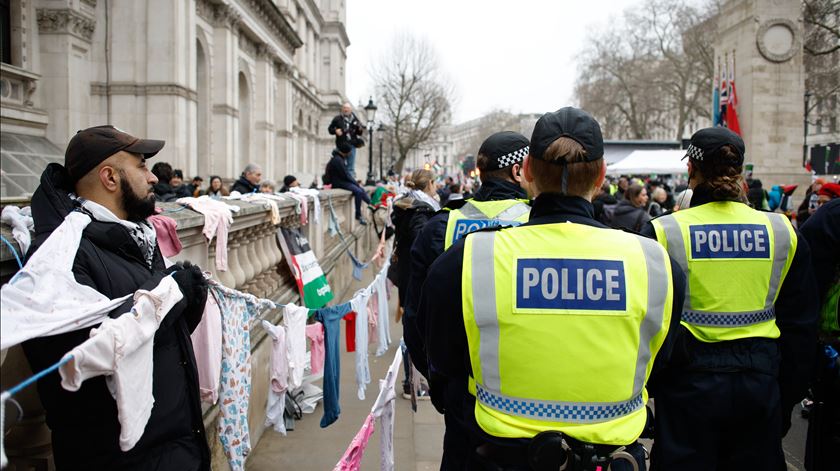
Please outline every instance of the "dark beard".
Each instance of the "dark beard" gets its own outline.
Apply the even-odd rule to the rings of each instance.
[[[122,191],[122,198],[121,202],[123,208],[126,213],[127,220],[133,222],[139,222],[144,220],[155,213],[155,200],[153,192],[145,199],[139,197],[133,190],[128,183],[124,174],[121,174],[120,186]]]

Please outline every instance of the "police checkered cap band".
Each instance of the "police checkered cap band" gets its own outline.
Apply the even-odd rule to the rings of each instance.
[[[514,164],[522,162],[524,158],[529,152],[529,146],[526,146],[520,149],[502,156],[498,158],[498,168],[503,168],[508,167]]]
[[[688,157],[692,160],[703,161],[703,152],[700,148],[693,145],[694,144],[689,144],[686,155]]]

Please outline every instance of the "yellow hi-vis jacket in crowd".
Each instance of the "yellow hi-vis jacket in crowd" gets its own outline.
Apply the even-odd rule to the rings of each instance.
[[[681,323],[698,339],[705,342],[714,342],[754,337],[779,338],[780,332],[775,322],[775,302],[796,250],[797,240],[791,224],[784,215],[757,211],[742,203],[725,201],[704,204],[652,220],[658,240],[686,273],[687,281]]]
[[[482,228],[506,225],[515,226],[527,222],[530,214],[530,207],[527,201],[514,199],[491,201],[477,201],[470,199],[461,208],[453,210],[446,209],[449,213],[444,242],[444,249],[448,250],[455,242],[470,233]]]
[[[655,358],[666,337],[672,312],[673,286],[670,261],[664,249],[653,240],[622,232],[571,223],[562,223],[509,228],[497,231],[480,231],[469,235],[465,242],[462,278],[462,306],[474,382],[469,385],[476,390],[475,418],[480,427],[493,437],[530,438],[543,431],[560,431],[579,440],[595,444],[626,445],[634,442],[645,427],[647,394],[645,386]]]

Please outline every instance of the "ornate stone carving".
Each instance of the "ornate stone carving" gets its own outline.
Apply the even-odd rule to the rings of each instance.
[[[238,36],[238,43],[240,50],[245,52],[252,57],[256,56],[257,52],[258,45],[253,41],[245,34],[240,30]]]
[[[97,5],[97,0],[81,0],[81,3],[86,5],[95,10]]]
[[[212,23],[214,20],[214,5],[207,0],[196,0],[196,14],[204,20]]]
[[[95,20],[71,9],[37,9],[37,21],[40,34],[69,34],[87,41],[91,41],[95,28]]]
[[[192,101],[197,101],[197,92],[175,83],[151,83],[147,84],[128,82],[123,82],[111,83],[110,86],[100,82],[91,83],[91,94],[100,96],[109,95],[122,95],[145,96],[152,95],[177,96],[188,99]]]
[[[241,14],[228,4],[218,4],[213,7],[213,21],[216,26],[222,27],[226,27],[236,32],[241,19]]]
[[[785,62],[791,59],[799,50],[799,37],[797,25],[791,20],[784,18],[775,18],[763,22],[759,28],[756,37],[757,47],[762,56],[769,61],[779,63]]]
[[[288,45],[292,51],[302,46],[303,42],[289,22],[284,16],[280,9],[270,0],[241,0],[242,4],[247,6],[254,18],[262,20],[274,34],[277,37]]]

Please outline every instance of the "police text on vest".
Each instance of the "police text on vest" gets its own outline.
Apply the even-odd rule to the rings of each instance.
[[[577,310],[611,310],[624,311],[626,306],[626,287],[623,261],[613,260],[531,258],[517,260],[516,275],[516,309]]]
[[[769,245],[770,241],[766,226],[759,224],[709,224],[705,225],[693,225],[689,227],[689,233],[692,259],[738,258],[766,259],[770,257]]]
[[[488,227],[507,226],[517,226],[521,224],[516,221],[505,221],[497,219],[459,219],[455,224],[453,236],[451,242],[453,243],[471,233]]]

